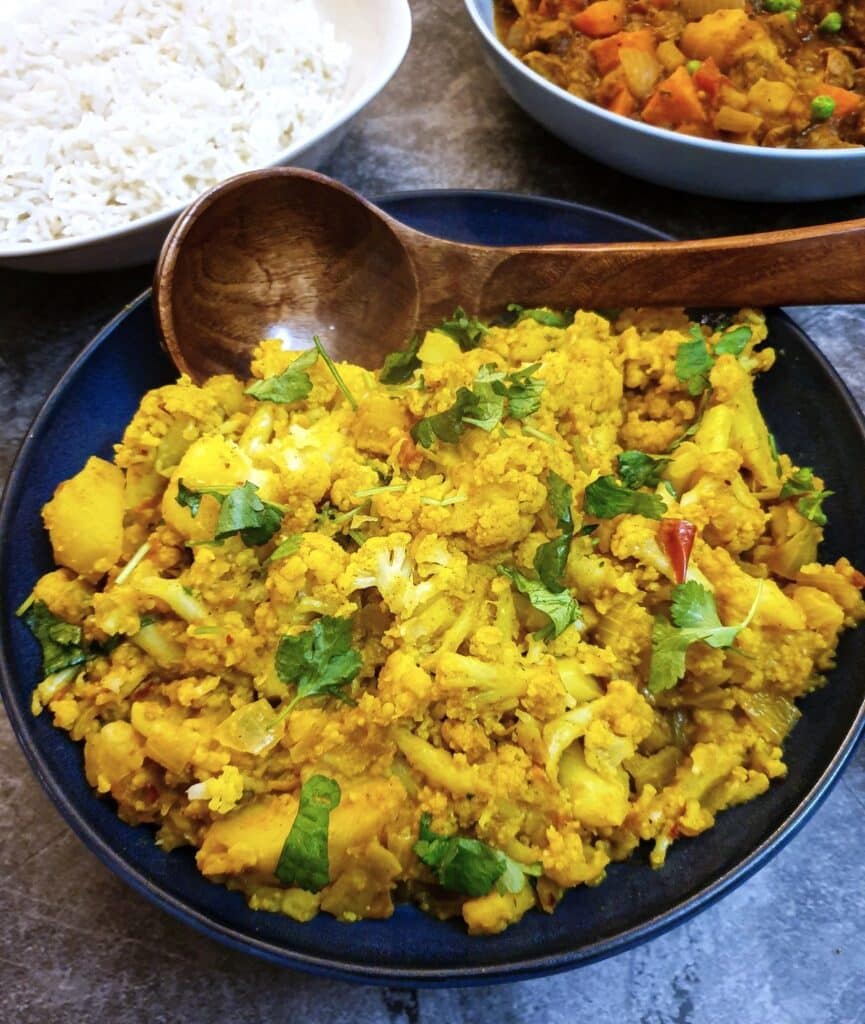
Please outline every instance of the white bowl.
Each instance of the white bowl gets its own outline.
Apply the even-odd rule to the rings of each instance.
[[[316,132],[277,154],[267,166],[292,165],[313,169],[325,161],[340,142],[351,122],[388,82],[398,69],[406,53],[411,35],[411,16],[407,0],[313,0],[321,16],[333,24],[337,38],[351,46],[350,65],[342,103]],[[126,225],[86,236],[35,243],[0,244],[0,265],[15,269],[55,272],[72,272],[114,269],[142,264],[154,260],[171,225],[185,206],[179,205],[141,218]]]
[[[623,117],[572,95],[528,68],[496,38],[492,0],[464,0],[468,13],[484,45],[488,61],[507,92],[532,117],[573,148],[626,173],[666,186],[703,195],[742,200],[777,202],[830,199],[865,194],[865,147],[835,150],[803,150],[764,148],[691,137]]]

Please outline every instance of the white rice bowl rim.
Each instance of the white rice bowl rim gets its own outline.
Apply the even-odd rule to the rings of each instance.
[[[405,56],[411,39],[412,23],[408,0],[395,0],[385,4],[388,18],[393,18],[395,44],[388,49],[367,56],[362,66],[370,73],[364,74],[364,87],[352,96],[347,106],[336,110],[333,115],[314,132],[276,154],[273,160],[260,166],[264,168],[290,164],[298,155],[311,148],[354,117],[382,90],[399,68]],[[110,229],[47,241],[4,244],[0,241],[0,260],[66,251],[122,238],[158,225],[163,221],[174,221],[198,196],[191,196],[189,201],[157,211]],[[360,52],[352,47],[347,69],[347,76],[357,69]],[[249,166],[247,171],[260,168]]]

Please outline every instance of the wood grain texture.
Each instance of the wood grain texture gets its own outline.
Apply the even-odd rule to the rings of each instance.
[[[335,358],[375,367],[414,332],[431,326],[460,304],[474,315],[496,315],[511,301],[527,306],[605,308],[637,305],[726,306],[732,307],[865,302],[865,220],[762,234],[694,241],[622,243],[601,245],[491,248],[450,242],[406,228],[340,184],[313,172],[288,167],[241,174],[204,194],[180,218],[166,240],[154,278],[154,303],[165,344],[177,367],[197,380],[218,372],[247,373],[252,350],[263,337],[280,336],[293,348],[308,348],[317,333]]]

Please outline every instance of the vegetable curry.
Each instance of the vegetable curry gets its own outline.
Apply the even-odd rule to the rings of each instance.
[[[496,0],[497,26],[501,39],[526,65],[565,90],[619,114],[689,135],[768,147],[833,148],[863,145],[865,138],[865,8],[859,0],[595,0]]]
[[[815,471],[778,452],[753,396],[753,377],[774,363],[762,316],[745,310],[732,322],[693,323],[676,310],[597,314],[511,307],[499,325],[482,324],[461,311],[387,359],[379,374],[329,360],[320,344],[299,355],[271,339],[258,347],[251,383],[220,375],[196,387],[186,378],[146,394],[111,462],[95,457],[59,488],[43,512],[58,567],[41,578],[19,613],[42,645],[43,665],[32,706],[83,743],[86,777],[127,822],[152,824],[163,849],[191,846],[203,875],[241,891],[252,907],[308,920],[321,910],[347,921],[387,917],[402,898],[438,915],[461,915],[472,934],[500,932],[534,907],[550,913],[570,887],[601,882],[607,866],[649,843],[651,864],[660,868],[673,841],[709,830],[723,808],[757,797],[786,772],[783,743],[799,714],[794,700],[824,683],[841,631],[863,618],[862,577],[845,558],[821,565],[817,555],[831,494]]]

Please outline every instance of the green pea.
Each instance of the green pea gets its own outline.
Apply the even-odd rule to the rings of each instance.
[[[762,6],[764,10],[771,13],[792,12],[798,12],[801,8],[801,0],[762,0]]]
[[[685,66],[689,74],[693,76],[700,68],[702,63],[700,60],[693,59],[688,61]]]
[[[836,10],[829,13],[823,18],[818,27],[821,32],[828,33],[837,33],[841,30],[843,22],[841,15]]]
[[[811,107],[811,112],[812,120],[817,121],[825,121],[832,117],[836,108],[836,102],[832,97],[825,95],[818,95],[812,100]]]

